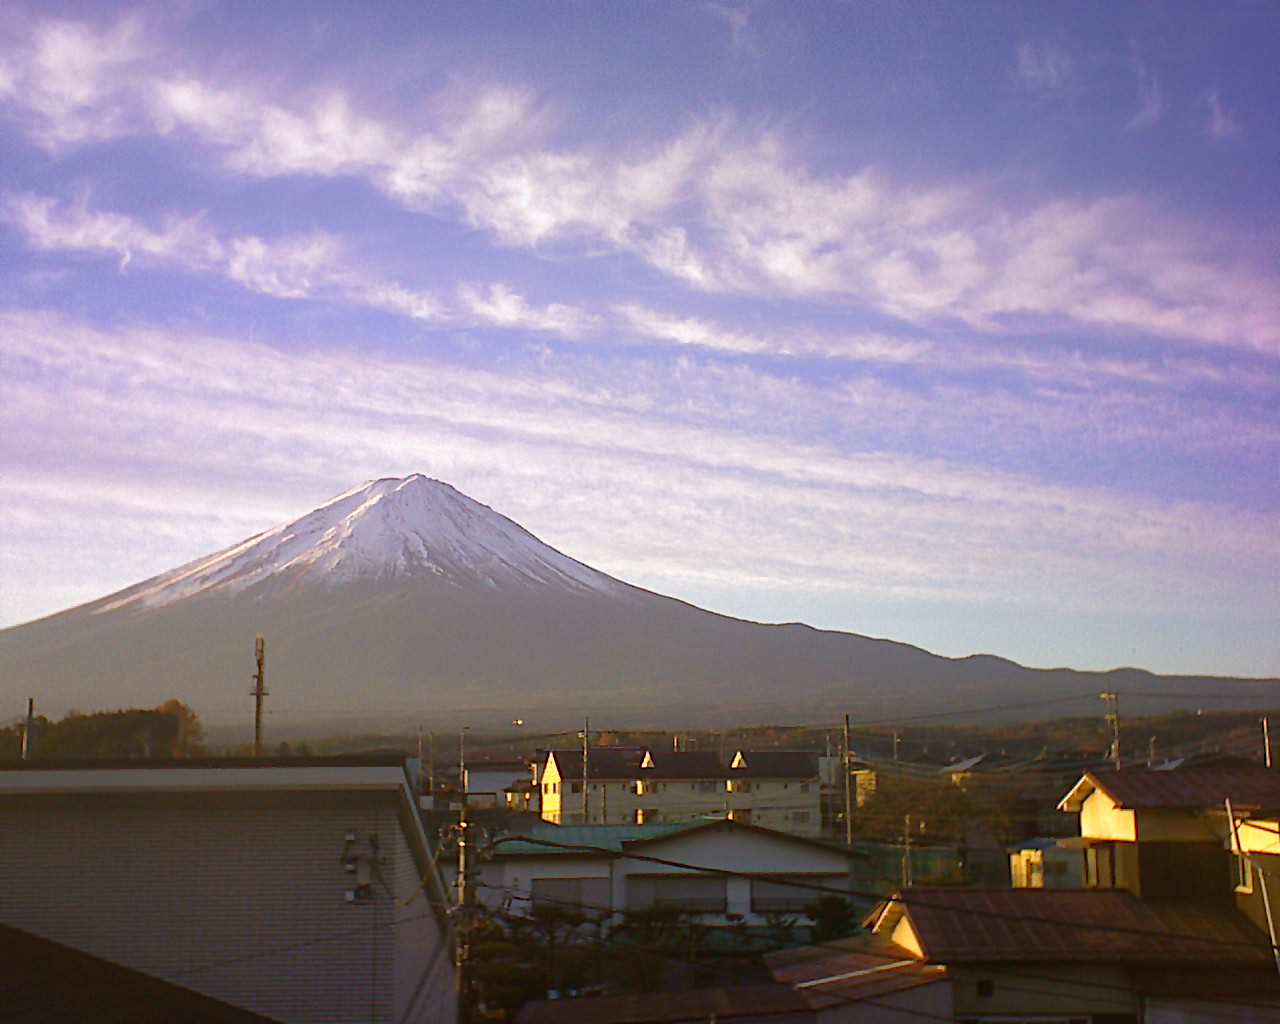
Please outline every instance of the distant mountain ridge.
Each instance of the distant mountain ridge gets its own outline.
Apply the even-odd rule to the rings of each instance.
[[[626,584],[552,549],[514,522],[444,483],[418,475],[371,481],[345,492],[305,516],[99,600],[0,633],[0,696],[13,707],[30,694],[50,714],[72,707],[149,706],[178,695],[211,721],[244,714],[254,634],[268,636],[269,714],[283,724],[335,718],[509,721],[514,718],[566,722],[588,713],[622,724],[724,724],[833,719],[848,710],[862,721],[994,706],[1010,717],[1061,698],[1050,714],[1097,714],[1097,691],[1134,685],[1169,693],[1168,707],[1186,705],[1209,689],[1246,707],[1274,701],[1275,681],[1156,676],[1133,668],[1106,673],[1030,669],[988,654],[950,660],[899,642],[791,624],[770,625],[734,619]]]

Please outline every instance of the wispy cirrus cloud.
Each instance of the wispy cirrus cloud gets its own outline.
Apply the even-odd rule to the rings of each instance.
[[[1030,90],[1051,92],[1061,90],[1071,85],[1074,77],[1074,62],[1068,53],[1052,45],[1023,42],[1016,47],[1016,73],[1021,83]]]
[[[66,120],[68,139],[103,110],[102,132],[140,132],[186,138],[220,157],[226,173],[256,177],[311,176],[358,178],[408,209],[461,219],[505,246],[535,250],[550,245],[619,251],[690,288],[712,293],[796,296],[837,306],[852,306],[926,327],[951,321],[994,334],[1025,318],[1222,346],[1280,351],[1280,292],[1265,261],[1226,254],[1210,226],[1188,222],[1131,194],[1012,202],[972,179],[904,184],[876,167],[818,172],[782,133],[741,123],[726,113],[693,118],[667,137],[618,147],[558,145],[530,90],[481,85],[470,98],[436,97],[413,125],[367,114],[349,93],[334,86],[265,95],[250,84],[222,85],[193,69],[174,70],[117,25],[92,38],[77,28],[80,50],[122,32],[121,59],[96,66],[82,91],[60,86],[53,106],[37,87],[43,43],[29,47],[12,72],[8,104],[35,137],[47,135],[50,116]],[[1071,59],[1054,49],[1026,44],[1017,51],[1021,79],[1038,88],[1066,88],[1073,79]],[[1135,128],[1153,122],[1164,101],[1154,74],[1143,84]],[[1225,139],[1239,126],[1214,93],[1209,132]]]
[[[743,582],[769,574],[821,588],[879,585],[939,596],[977,596],[964,581],[986,580],[987,596],[1013,600],[1029,594],[1011,552],[1025,552],[1031,565],[1072,562],[1072,580],[1114,581],[1138,571],[1149,596],[1176,577],[1174,598],[1199,600],[1193,565],[1249,557],[1280,561],[1269,517],[1209,502],[1159,500],[1132,493],[1050,483],[1032,476],[898,451],[855,452],[811,439],[813,420],[915,414],[902,395],[864,388],[846,410],[830,387],[736,369],[703,381],[701,395],[659,417],[681,368],[636,363],[627,373],[597,377],[588,358],[527,365],[516,374],[326,350],[290,354],[265,346],[138,328],[107,330],[48,315],[11,312],[0,317],[5,356],[19,372],[8,375],[3,417],[14,486],[61,464],[71,494],[79,467],[44,459],[66,436],[77,435],[76,458],[138,479],[167,477],[196,457],[228,488],[257,488],[270,476],[281,493],[403,466],[439,473],[534,520],[547,499],[528,490],[531,479],[578,496],[560,509],[560,537],[582,537],[583,557],[599,558],[609,568],[656,556]],[[628,502],[650,503],[649,519],[619,548],[608,504],[625,491]],[[966,416],[1003,417],[1014,413],[989,394],[983,405],[952,391],[955,420],[937,429],[961,430]],[[1069,399],[1052,420],[1039,409],[1040,430],[1068,427]],[[738,527],[758,543],[728,542]],[[57,408],[46,396],[56,382]],[[921,406],[943,399],[919,395]]]
[[[1209,114],[1205,130],[1214,140],[1223,141],[1239,135],[1242,130],[1241,124],[1233,112],[1226,107],[1221,98],[1219,91],[1215,89],[1206,98]]]
[[[1154,71],[1143,62],[1135,59],[1130,62],[1136,77],[1138,108],[1125,126],[1131,130],[1140,130],[1154,126],[1162,120],[1166,111],[1166,103],[1160,82]]]
[[[51,197],[26,193],[3,196],[0,213],[35,249],[116,256],[122,273],[134,262],[220,276],[257,293],[285,300],[310,299],[349,304],[387,311],[423,321],[455,325],[474,323],[575,337],[598,322],[594,315],[562,302],[538,307],[505,283],[465,284],[458,288],[456,300],[380,278],[356,266],[339,237],[323,232],[267,239],[258,236],[220,237],[201,216],[167,217],[159,227],[150,227],[134,218],[113,212],[92,210],[84,203],[64,204]]]

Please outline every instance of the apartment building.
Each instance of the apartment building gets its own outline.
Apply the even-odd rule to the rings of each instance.
[[[581,749],[540,751],[537,783],[543,820],[556,824],[652,824],[716,816],[799,835],[821,835],[821,797],[817,755],[806,751],[737,751],[727,765],[710,751],[660,751],[649,748],[600,747],[589,750],[585,759]]]

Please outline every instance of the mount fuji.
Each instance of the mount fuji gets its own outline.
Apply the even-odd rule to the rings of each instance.
[[[621,582],[546,545],[517,524],[442,482],[416,475],[371,481],[343,493],[307,515],[99,600],[0,632],[0,698],[13,707],[30,694],[44,711],[154,704],[175,695],[191,703],[210,723],[242,715],[247,705],[254,635],[267,636],[268,720],[277,731],[358,718],[363,724],[428,721],[508,722],[517,717],[561,725],[591,713],[601,724],[743,724],[768,720],[833,719],[847,709],[869,719],[1095,694],[1101,689],[1159,685],[1172,706],[1208,685],[1247,704],[1266,699],[1262,681],[1163,677],[1129,668],[1105,673],[1029,669],[996,657],[943,658],[908,644],[791,624],[770,625],[730,618]]]

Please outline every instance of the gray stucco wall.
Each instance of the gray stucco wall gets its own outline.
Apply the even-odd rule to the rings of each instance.
[[[449,957],[429,892],[420,892],[417,869],[402,830],[394,793],[307,793],[303,794],[34,796],[0,796],[0,921],[286,1022],[451,1020],[454,1015]],[[374,872],[370,898],[351,904],[344,896],[356,883],[341,863],[347,834],[357,836],[348,853],[371,856],[370,836],[377,836],[381,870]]]

